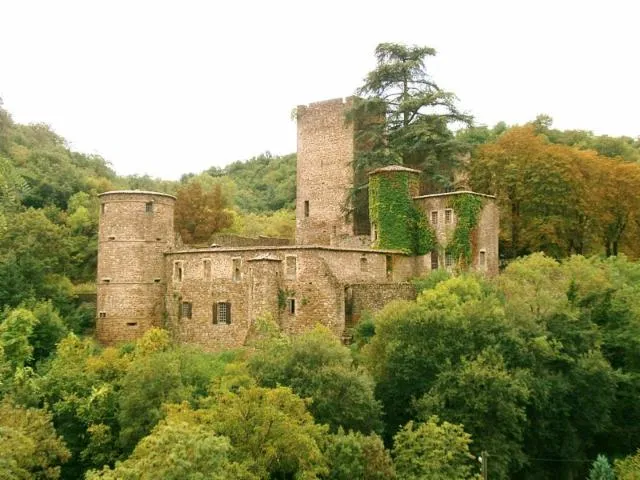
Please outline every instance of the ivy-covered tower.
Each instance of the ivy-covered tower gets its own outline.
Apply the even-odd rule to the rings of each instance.
[[[413,198],[419,194],[419,177],[421,171],[397,165],[393,165],[374,170],[369,173],[369,214],[371,225],[371,239],[373,248],[401,250],[408,253],[420,255],[428,251],[433,240],[424,218],[414,204]]]

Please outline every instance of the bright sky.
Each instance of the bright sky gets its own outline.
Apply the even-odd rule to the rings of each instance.
[[[380,42],[398,42],[435,47],[439,55],[427,66],[439,86],[456,93],[462,107],[483,124],[527,122],[541,112],[553,116],[555,127],[587,129],[610,135],[640,136],[640,62],[638,27],[640,4],[637,0],[469,1],[440,0],[292,1],[271,0],[165,1],[152,0],[68,1],[0,0],[0,97],[17,122],[47,122],[77,150],[104,155],[119,174],[147,174],[170,179],[259,154],[267,150],[279,155],[296,151],[296,134],[290,111],[297,105],[351,94],[374,65],[373,49]]]

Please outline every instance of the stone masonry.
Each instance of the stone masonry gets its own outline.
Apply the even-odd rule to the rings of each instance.
[[[453,269],[442,252],[416,257],[400,251],[373,249],[370,237],[356,236],[344,210],[345,200],[353,181],[354,130],[344,122],[344,113],[349,101],[337,99],[298,108],[298,150],[296,220],[296,243],[290,246],[281,241],[238,239],[226,235],[221,244],[205,248],[183,247],[175,238],[173,227],[175,197],[161,193],[138,191],[114,191],[101,194],[98,255],[96,336],[103,343],[111,344],[136,339],[153,326],[168,328],[176,340],[214,350],[245,345],[254,333],[257,319],[269,317],[286,333],[299,334],[321,323],[342,338],[366,311],[375,312],[391,300],[416,298],[410,279],[428,273],[433,267]],[[486,196],[474,236],[472,269],[490,274],[498,273],[498,215],[494,197]],[[417,192],[407,192],[428,220],[436,212],[440,221],[435,226],[439,245],[445,245],[456,224],[455,212],[448,212],[448,196],[467,192],[417,196]],[[392,174],[399,167],[387,167],[382,173]]]

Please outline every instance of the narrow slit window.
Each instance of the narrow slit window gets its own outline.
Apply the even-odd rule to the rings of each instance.
[[[368,262],[367,258],[363,256],[363,257],[360,258],[360,271],[363,272],[367,272],[368,270]]]
[[[432,211],[431,214],[431,224],[435,226],[438,224],[438,211]]]
[[[104,216],[105,212],[105,204],[103,204],[105,203],[101,204],[101,214],[103,214]]]
[[[174,281],[178,282],[182,282],[184,274],[183,266],[183,262],[181,261],[177,261],[175,262],[174,263],[174,268],[173,275]]]
[[[304,215],[305,217],[309,217],[309,202],[310,201],[306,200],[304,202]]]
[[[232,259],[232,277],[233,281],[237,282],[241,281],[241,259],[239,258],[236,258]]]
[[[207,259],[203,260],[203,277],[206,281],[211,279],[211,261],[212,260]]]
[[[295,315],[296,311],[296,303],[294,298],[289,298],[288,301],[288,313],[291,315]]]
[[[386,273],[388,278],[392,277],[393,271],[393,259],[392,255],[386,255],[385,257],[386,269]]]
[[[479,266],[483,267],[486,266],[486,252],[485,250],[481,250],[479,253]]]

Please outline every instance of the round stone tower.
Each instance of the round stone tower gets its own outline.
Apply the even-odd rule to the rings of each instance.
[[[107,345],[139,338],[151,327],[162,325],[164,307],[163,302],[166,286],[166,276],[164,264],[164,253],[174,247],[174,233],[173,224],[175,197],[161,193],[134,190],[130,191],[111,191],[100,194],[100,212],[98,246],[96,338]]]

